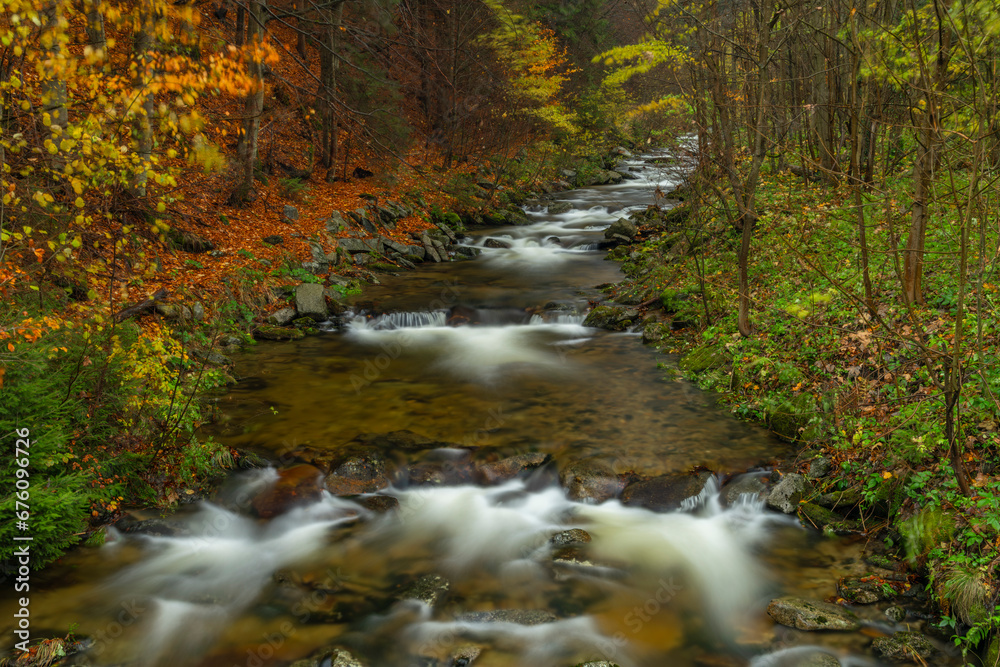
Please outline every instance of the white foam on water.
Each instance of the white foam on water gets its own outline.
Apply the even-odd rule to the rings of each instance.
[[[540,318],[524,324],[447,326],[426,324],[412,328],[385,328],[379,323],[357,318],[348,325],[346,334],[351,340],[379,351],[393,359],[405,354],[418,354],[430,356],[432,367],[464,380],[478,382],[493,383],[512,373],[567,372],[572,370],[566,359],[554,352],[548,343],[554,338],[578,338],[589,332],[575,318],[554,316],[555,322]]]

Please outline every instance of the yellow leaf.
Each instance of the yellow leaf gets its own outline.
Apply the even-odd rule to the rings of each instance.
[[[882,476],[883,479],[887,480],[893,477],[892,473],[888,471],[883,471]]]

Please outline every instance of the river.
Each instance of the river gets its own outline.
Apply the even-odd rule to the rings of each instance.
[[[667,167],[636,157],[627,163],[636,179],[558,194],[548,203],[569,202],[569,211],[526,210],[532,225],[477,232],[466,241],[483,253],[474,260],[428,265],[365,290],[348,324],[296,342],[260,344],[237,359],[241,382],[219,400],[224,419],[213,431],[224,444],[268,453],[275,460],[303,451],[333,452],[361,434],[412,431],[438,444],[386,453],[398,506],[386,512],[326,493],[271,519],[256,518],[247,502],[279,477],[275,468],[236,474],[212,500],[191,504],[165,520],[159,535],[113,535],[105,547],[78,550],[33,580],[32,615],[36,636],[61,635],[72,625],[93,643],[78,664],[246,666],[281,665],[340,646],[371,667],[454,665],[565,667],[599,660],[630,666],[798,665],[819,654],[845,665],[876,664],[863,656],[870,634],[890,628],[873,607],[867,633],[810,635],[772,624],[763,610],[776,594],[833,597],[837,577],[864,572],[860,541],[823,539],[750,497],[724,504],[717,493],[720,479],[737,472],[767,477],[766,463],[790,449],[766,431],[736,421],[693,386],[657,366],[676,361],[642,345],[639,337],[583,327],[588,305],[602,296],[598,286],[620,279],[620,270],[596,248],[609,224],[628,211],[652,204],[656,186],[668,191],[676,177]],[[703,492],[681,511],[656,512],[611,500],[597,505],[568,498],[556,475],[580,460],[600,462],[617,475],[652,476],[698,469],[712,471]],[[478,463],[529,453],[552,457],[536,472],[494,484],[462,483]],[[345,665],[319,654],[313,665]]]

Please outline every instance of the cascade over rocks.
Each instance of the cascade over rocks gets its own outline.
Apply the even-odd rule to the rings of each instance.
[[[622,503],[626,505],[643,507],[654,511],[663,512],[679,509],[685,500],[699,495],[712,475],[707,472],[701,472],[693,475],[687,474],[668,474],[644,480],[639,480],[629,483],[624,490],[621,497]]]
[[[316,467],[306,464],[301,464],[278,471],[278,479],[268,488],[256,496],[251,503],[253,509],[260,518],[269,519],[284,513],[295,507],[314,502],[321,497],[322,472]]]

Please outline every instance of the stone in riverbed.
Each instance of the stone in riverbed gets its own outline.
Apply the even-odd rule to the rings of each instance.
[[[307,658],[292,663],[289,667],[367,667],[355,658],[347,650],[332,648],[328,648],[320,651]]]
[[[327,478],[325,484],[327,490],[334,495],[352,495],[375,492],[389,485],[390,481],[387,471],[386,461],[379,451],[373,450],[349,457],[341,462],[330,474]]]
[[[253,338],[260,340],[284,341],[293,340],[297,340],[304,337],[305,333],[298,329],[278,327],[267,325],[259,325],[253,332]]]
[[[851,603],[862,605],[869,605],[880,601],[889,600],[894,596],[894,590],[890,587],[879,582],[875,576],[861,578],[841,578],[838,582],[838,595]]]
[[[808,631],[851,631],[856,630],[861,626],[853,612],[833,604],[801,598],[786,596],[771,601],[767,608],[768,615],[776,622],[782,625]]]
[[[531,626],[554,622],[557,616],[546,610],[502,609],[498,610],[475,612],[469,612],[458,615],[455,619],[460,622],[471,623],[511,623],[520,625]]]
[[[509,480],[545,464],[552,458],[548,455],[541,453],[526,453],[487,463],[482,463],[477,466],[477,473],[485,484],[494,484]]]
[[[549,541],[553,546],[558,548],[575,547],[580,547],[592,541],[591,535],[582,529],[568,529],[555,534],[551,537]]]
[[[805,490],[805,480],[801,475],[794,473],[787,473],[771,491],[767,499],[767,506],[787,514],[795,513]]]
[[[659,512],[671,511],[680,508],[685,500],[700,494],[711,474],[704,472],[697,475],[679,474],[671,474],[633,482],[628,485],[622,494],[622,503],[631,506],[639,506]]]
[[[929,639],[920,633],[905,631],[896,633],[890,636],[876,638],[872,645],[872,651],[879,658],[895,662],[920,662],[928,665],[928,660],[934,656],[936,649]]]
[[[316,501],[320,498],[322,473],[318,468],[307,464],[302,464],[279,470],[277,481],[271,486],[253,499],[252,506],[257,516],[267,519],[277,516],[297,506]]]
[[[440,599],[446,595],[450,587],[450,582],[445,578],[437,574],[428,574],[422,576],[414,582],[397,598],[404,601],[409,599],[422,601],[430,607],[434,607]]]
[[[555,202],[547,206],[547,213],[551,215],[563,214],[568,212],[574,208],[571,203],[567,201],[563,201],[559,202]]]
[[[605,462],[596,458],[576,461],[569,464],[560,473],[560,483],[565,490],[570,499],[588,503],[597,504],[618,496],[624,490],[624,480]]]
[[[604,237],[608,240],[616,240],[628,242],[634,239],[638,231],[636,225],[628,219],[623,218],[619,218],[604,231]]]
[[[761,481],[759,477],[751,474],[746,474],[735,479],[724,487],[721,492],[722,499],[727,506],[731,506],[740,501],[741,497],[745,495],[755,499],[760,498],[767,490],[766,485]]]
[[[363,496],[352,499],[364,508],[376,513],[383,514],[395,510],[399,508],[399,502],[396,497],[387,495],[373,495],[369,496]]]

